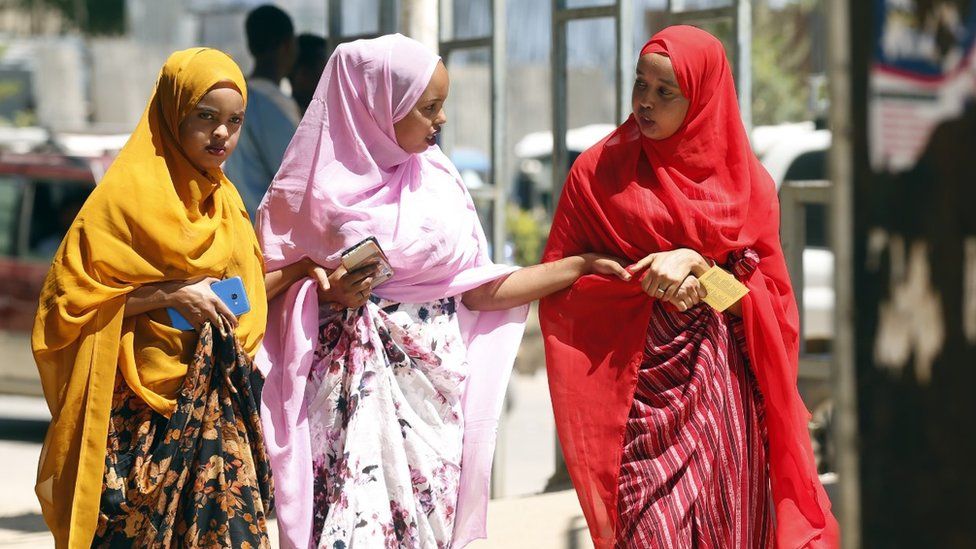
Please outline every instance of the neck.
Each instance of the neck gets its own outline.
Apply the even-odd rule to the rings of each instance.
[[[279,74],[275,63],[266,61],[257,60],[253,71],[252,72],[252,78],[262,78],[270,80],[276,84],[280,84],[283,76]]]

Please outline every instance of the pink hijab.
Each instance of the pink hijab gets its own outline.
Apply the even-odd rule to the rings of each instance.
[[[409,113],[427,86],[440,58],[415,41],[398,34],[340,45],[329,61],[311,103],[288,148],[281,167],[258,212],[257,228],[269,272],[307,257],[329,268],[336,268],[342,250],[368,236],[376,236],[397,273],[394,278],[374,291],[382,298],[415,304],[457,295],[514,271],[513,267],[492,264],[474,205],[455,167],[436,145],[419,154],[406,153],[396,142],[393,125]],[[314,282],[306,278],[270,303],[267,333],[256,361],[267,378],[261,402],[266,440],[275,478],[275,497],[282,547],[307,548],[312,540],[313,487],[310,442],[305,405],[305,384],[317,339],[319,306]],[[458,303],[459,318],[468,349],[469,375],[462,404],[465,421],[461,480],[453,547],[460,547],[486,534],[485,518],[495,433],[510,372],[524,328],[527,307],[476,314]]]

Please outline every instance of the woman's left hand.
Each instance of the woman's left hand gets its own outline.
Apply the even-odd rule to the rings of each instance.
[[[622,280],[627,281],[631,280],[632,276],[627,270],[625,261],[616,257],[603,254],[591,253],[581,254],[586,263],[585,274],[599,274],[616,276]]]
[[[673,301],[686,278],[690,275],[699,276],[707,270],[709,265],[702,255],[692,249],[683,248],[671,251],[653,253],[627,268],[628,272],[635,273],[647,269],[641,279],[642,288],[649,296],[664,301]]]

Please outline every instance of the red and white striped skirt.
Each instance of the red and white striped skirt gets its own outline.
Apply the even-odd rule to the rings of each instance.
[[[633,403],[627,424],[619,482],[617,548],[701,548],[728,549],[772,547],[774,540],[765,425],[761,395],[749,367],[741,321],[702,304],[685,313],[667,309],[658,302],[649,327],[644,362],[639,368]]]

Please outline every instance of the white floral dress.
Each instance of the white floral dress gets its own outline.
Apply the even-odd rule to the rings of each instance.
[[[463,425],[461,399],[467,365],[453,297],[426,304],[399,304],[375,299],[359,309],[334,312],[325,308],[320,312],[319,339],[306,391],[313,460],[315,502],[313,536],[318,547],[331,549],[414,548],[450,547],[459,486]]]

